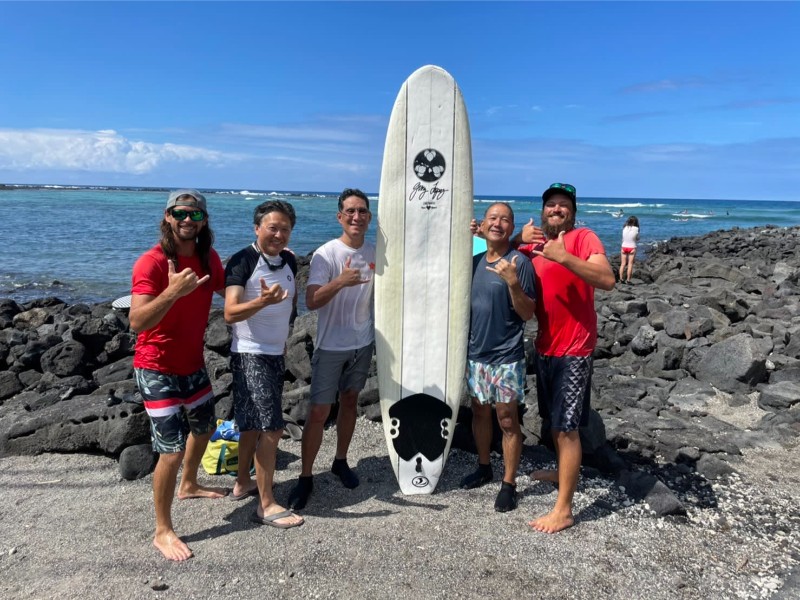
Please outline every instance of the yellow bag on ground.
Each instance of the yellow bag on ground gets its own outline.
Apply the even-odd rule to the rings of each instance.
[[[205,471],[210,475],[229,473],[237,473],[239,468],[239,463],[238,442],[224,439],[220,439],[213,441],[209,441],[202,458],[202,465]]]

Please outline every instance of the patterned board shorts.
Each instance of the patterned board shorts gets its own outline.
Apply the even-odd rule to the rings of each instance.
[[[584,357],[569,356],[557,357],[537,354],[535,362],[537,375],[537,394],[540,414],[545,421],[549,419],[551,429],[567,432],[573,431],[588,424],[593,360],[592,356]]]
[[[214,431],[216,423],[213,399],[213,393],[207,371],[203,368],[190,375],[184,376],[166,374],[151,370],[135,368],[133,373],[147,412],[150,419],[152,446],[155,453],[167,454],[185,451],[189,431],[196,435],[203,435]]]
[[[231,368],[233,377],[232,390],[236,423],[240,431],[279,431],[285,427],[282,410],[282,394],[284,381],[285,365],[284,356],[249,353],[239,353],[231,352]]]
[[[480,404],[485,405],[489,404],[517,402],[524,405],[526,364],[525,360],[499,365],[492,365],[468,360],[466,377],[467,383],[467,390],[469,395],[477,399]]]

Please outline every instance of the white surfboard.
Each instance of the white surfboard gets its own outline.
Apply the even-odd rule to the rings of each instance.
[[[131,295],[127,295],[117,299],[112,302],[112,308],[122,310],[126,309],[130,309],[132,296]]]
[[[450,448],[464,382],[469,324],[472,253],[472,238],[469,227],[473,212],[472,158],[468,119],[462,95],[453,78],[442,68],[427,65],[414,72],[402,86],[391,115],[385,147],[378,207],[378,228],[375,291],[376,349],[382,415],[390,459],[403,494],[432,494],[441,475]]]

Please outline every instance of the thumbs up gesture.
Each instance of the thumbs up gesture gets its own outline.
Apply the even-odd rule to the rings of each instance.
[[[565,247],[564,238],[565,232],[561,231],[556,239],[550,240],[545,243],[541,250],[534,250],[534,254],[538,255],[561,264],[565,261],[569,254]]]
[[[542,230],[537,226],[536,226],[533,218],[530,218],[528,222],[523,226],[521,234],[521,242],[527,244],[540,244],[545,242],[545,237]]]

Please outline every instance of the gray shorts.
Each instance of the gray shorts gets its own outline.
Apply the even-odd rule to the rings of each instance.
[[[285,425],[282,412],[282,395],[284,379],[285,365],[283,356],[251,353],[241,353],[231,352],[231,368],[233,377],[232,386],[235,420],[240,431],[281,431]]]
[[[315,349],[312,359],[312,369],[311,392],[310,400],[311,404],[333,404],[336,400],[337,393],[351,390],[360,391],[365,385],[368,376],[374,348],[374,342],[364,347],[358,349],[345,351],[334,351]]]

